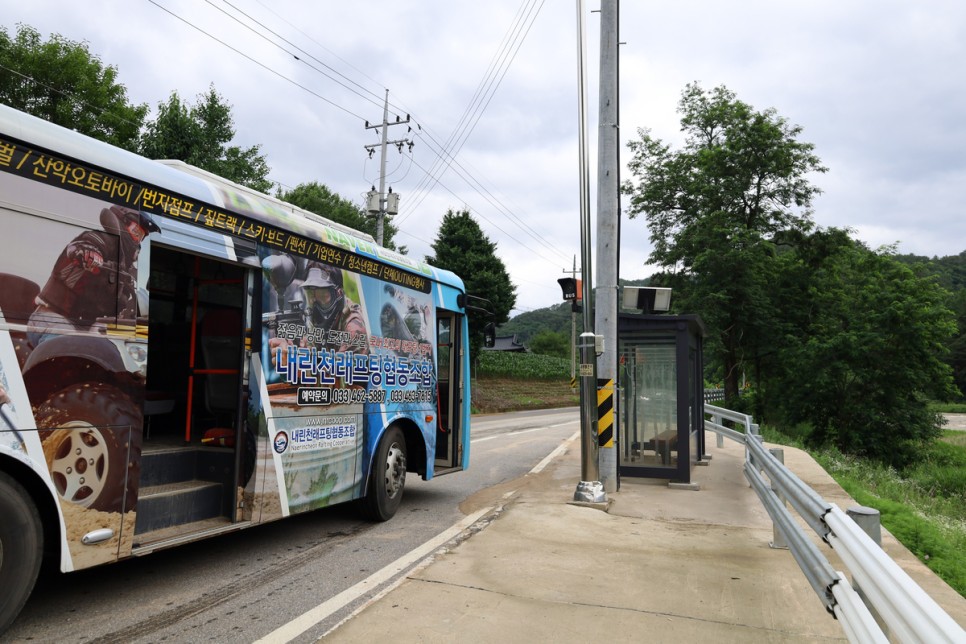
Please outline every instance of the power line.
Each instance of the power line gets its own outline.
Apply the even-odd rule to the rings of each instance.
[[[154,0],[147,1],[185,24],[198,31],[250,61],[269,72],[331,105],[364,122],[365,119],[357,114],[299,83],[272,68],[267,65],[262,63],[222,40],[159,4]]]
[[[419,184],[415,190],[417,194],[410,211],[415,210],[422,201],[423,195],[432,189],[430,185],[436,177],[440,165],[444,166],[438,173],[440,177],[450,167],[490,101],[482,102],[482,97],[489,93],[491,99],[503,79],[523,41],[520,35],[523,23],[532,12],[531,27],[543,3],[542,1],[536,13],[532,13],[533,3],[525,10],[530,0],[524,0],[491,62],[475,93],[453,131],[447,139],[445,144],[436,143],[444,153],[434,163],[426,181]],[[507,52],[516,44],[513,56],[507,63]],[[504,70],[495,85],[493,81],[501,66]],[[529,25],[523,37],[529,33]],[[474,124],[469,127],[470,120]]]
[[[357,91],[334,76],[311,65],[297,55],[287,50],[252,27],[244,23],[221,8],[216,6],[211,0],[205,0],[208,4],[264,40],[313,70],[319,73],[360,97],[378,106],[382,104],[377,102],[378,96],[361,85],[355,82],[285,38],[245,12],[239,9],[226,0],[225,4],[284,42],[293,47],[335,74],[336,74],[376,99],[371,98]]]
[[[521,245],[523,245],[516,237],[509,234],[509,233],[479,211],[468,207],[468,209],[505,235],[509,240]],[[558,266],[558,260],[553,260],[541,254],[535,249],[531,247],[527,249],[534,255],[555,266]],[[459,199],[458,195],[439,180],[438,184],[455,197]],[[413,163],[425,172],[427,171],[414,160]],[[398,229],[399,223],[394,223]]]
[[[432,171],[428,171],[420,165],[416,164],[434,184],[441,184],[434,171],[442,164],[446,166],[438,175],[453,167],[458,168],[458,174],[501,214],[536,241],[555,253],[564,256],[560,251],[502,203],[496,196],[458,162],[450,150],[455,144],[457,154],[475,127],[506,74],[543,5],[544,0],[537,7],[535,1],[525,0],[494,59],[476,94],[461,119],[462,123],[451,135],[447,145],[442,145],[427,131],[426,136],[435,144],[437,160]],[[157,3],[153,0],[148,1],[167,13],[266,70],[351,115],[362,120],[361,116],[282,74]],[[360,93],[326,72],[310,64],[219,7],[206,0],[214,8],[313,70],[367,101],[375,103],[371,98]],[[367,93],[373,95],[370,91],[283,37],[259,21],[226,1],[226,4],[245,17]],[[505,234],[510,235],[493,222],[477,212],[482,217]],[[414,209],[428,193],[427,188],[418,199]]]
[[[478,99],[491,75],[497,60],[501,59],[501,52],[505,50],[511,34],[516,32],[516,26],[519,22],[527,1],[525,1],[518,10],[509,28],[503,38],[475,92],[459,119],[456,126],[447,138],[446,142],[438,147],[451,157],[450,150],[468,117],[477,104]],[[417,196],[414,201],[411,211],[415,210],[422,201],[422,197],[432,188],[426,188],[432,181],[441,162],[445,163],[445,158],[441,155],[433,164],[431,173],[427,174],[414,190]],[[443,175],[445,169],[438,174]],[[423,188],[426,192],[420,192]]]
[[[535,21],[543,4],[541,0],[539,7],[534,3],[527,8],[528,0],[518,10],[516,18],[495,55],[485,76],[463,114],[458,125],[444,144],[440,144],[426,127],[425,135],[437,146],[437,160],[415,189],[417,195],[411,205],[406,206],[407,213],[400,217],[400,222],[414,212],[431,189],[428,185],[439,180],[442,175],[455,164],[461,176],[502,214],[514,223],[529,236],[552,251],[565,257],[538,232],[510,209],[455,158],[479,121],[501,83]],[[439,171],[440,164],[445,166]]]
[[[287,20],[273,9],[260,0],[255,0],[258,4],[271,13],[284,23],[326,52],[365,78],[381,88],[387,85],[380,82],[367,75],[367,74],[339,56],[334,52],[323,45],[296,25]],[[371,92],[375,98],[380,98],[375,93]],[[390,104],[391,107],[396,108],[396,106]]]
[[[454,160],[452,167],[461,178],[502,215],[539,244],[564,258],[568,257],[510,210],[509,210],[481,183],[458,162]],[[397,225],[407,218],[411,212],[401,217]],[[434,181],[439,185],[443,185],[438,178]],[[417,164],[420,169],[427,172],[421,165]],[[451,189],[446,189],[452,193]]]

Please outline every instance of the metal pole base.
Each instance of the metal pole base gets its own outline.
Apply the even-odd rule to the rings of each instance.
[[[580,481],[574,495],[574,501],[582,503],[605,503],[607,499],[602,483],[598,481]]]

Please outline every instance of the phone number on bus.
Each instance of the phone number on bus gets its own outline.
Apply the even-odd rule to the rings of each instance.
[[[303,388],[297,390],[298,405],[365,404],[384,404],[387,400],[392,403],[431,403],[433,399],[433,390],[421,389],[393,390],[387,393],[385,389],[375,389],[367,390],[355,388]]]

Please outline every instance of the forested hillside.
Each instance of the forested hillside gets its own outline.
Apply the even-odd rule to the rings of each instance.
[[[522,313],[512,318],[497,329],[497,334],[502,336],[515,335],[518,341],[528,347],[532,338],[542,332],[565,333],[569,338],[571,331],[571,307],[569,303],[563,302],[556,305]],[[581,323],[579,314],[577,322],[579,328]]]

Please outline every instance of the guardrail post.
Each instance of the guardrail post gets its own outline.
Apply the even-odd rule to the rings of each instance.
[[[716,446],[719,448],[723,448],[724,444],[724,436],[720,433],[716,431]],[[714,414],[712,416],[712,422],[718,425],[723,425],[723,419],[720,415]]]
[[[773,540],[769,544],[770,548],[777,549],[787,549],[789,548],[784,536],[777,523],[773,522]],[[782,448],[769,448],[769,451],[778,461],[784,465],[784,454]],[[772,490],[783,507],[787,507],[786,500],[779,490],[772,485]]]
[[[880,513],[877,509],[863,506],[854,506],[847,509],[846,514],[856,522],[859,526],[875,543],[881,547],[881,526]]]
[[[863,506],[851,506],[845,512],[877,545],[881,548],[881,521],[880,512],[874,508]],[[871,603],[858,583],[853,576],[852,585],[859,596],[868,609],[886,637],[889,637],[889,630],[885,622]]]

